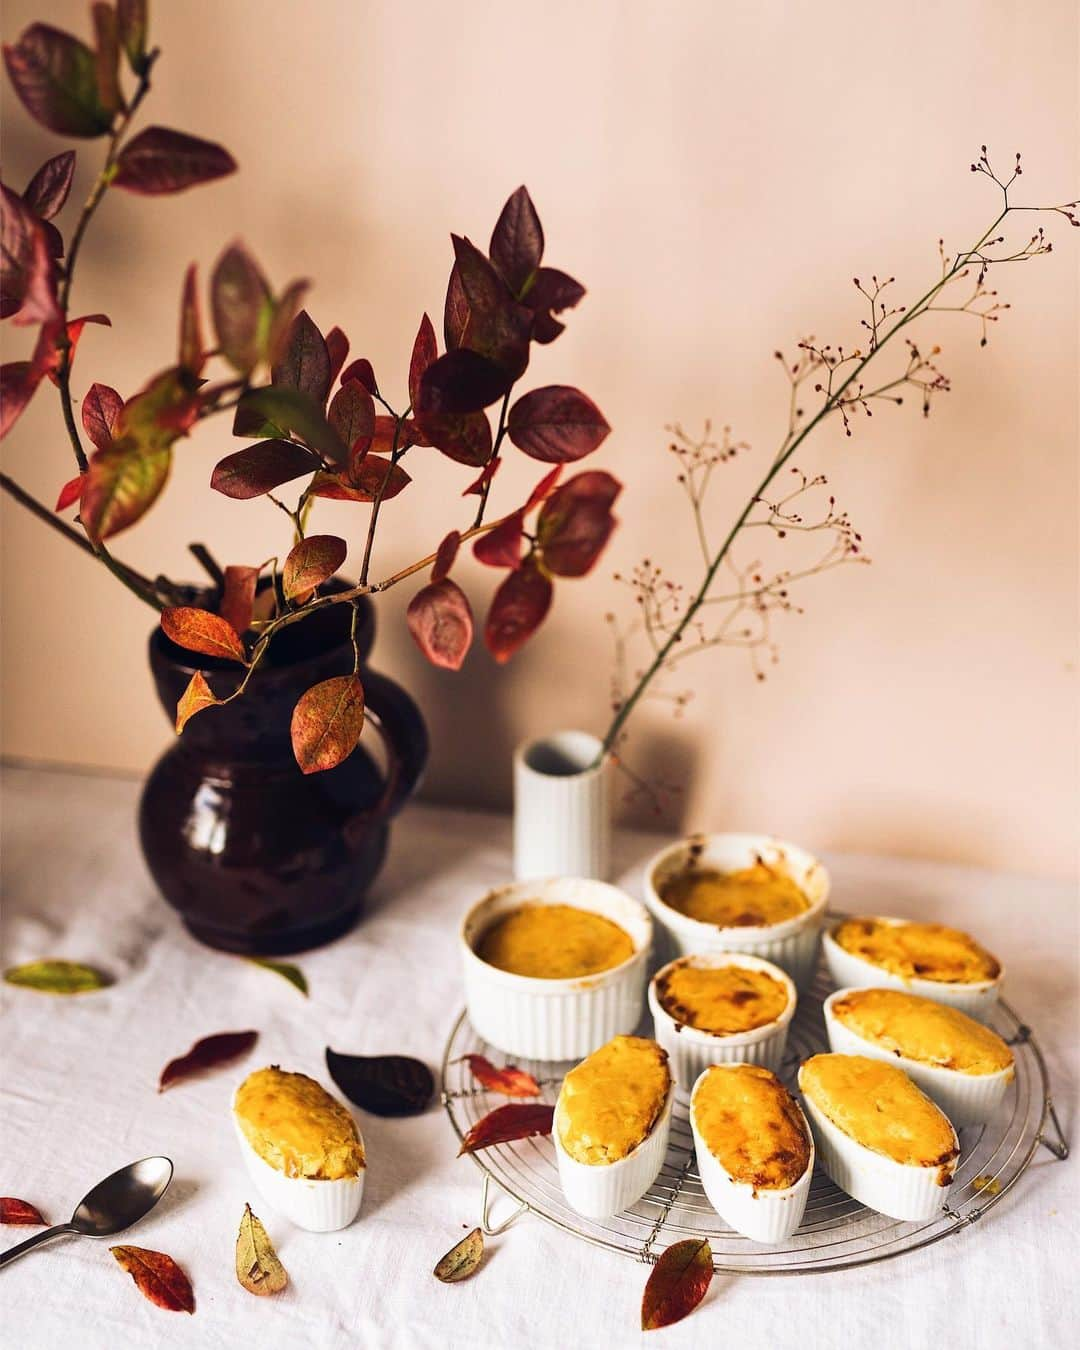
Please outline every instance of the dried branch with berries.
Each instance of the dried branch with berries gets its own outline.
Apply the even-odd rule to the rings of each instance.
[[[600,409],[576,387],[550,384],[516,396],[534,343],[551,344],[564,329],[560,315],[580,302],[585,289],[566,273],[545,265],[542,223],[524,186],[512,194],[498,219],[486,254],[464,237],[452,236],[454,258],[444,303],[444,353],[426,313],[419,324],[401,402],[366,358],[354,359],[342,328],[323,333],[301,305],[309,283],[297,280],[276,291],[242,243],[228,245],[212,269],[208,296],[213,338],[206,339],[195,264],[182,280],[177,359],[128,398],[100,383],[89,384],[77,419],[72,377],[75,350],[86,323],[110,324],[105,314],[70,317],[74,266],[100,201],[115,189],[148,196],[174,193],[231,173],[237,166],[222,146],[157,126],[127,135],[147,93],[159,51],[148,46],[146,0],[92,5],[93,45],[46,24],[34,24],[3,51],[7,72],[24,107],[41,125],[63,136],[105,141],[104,163],[66,240],[55,222],[71,191],[76,155],[70,149],[44,163],[21,194],[3,185],[2,318],[38,330],[31,357],[2,366],[0,436],[9,431],[46,377],[55,385],[78,473],[61,488],[54,513],[4,473],[3,489],[106,566],[127,589],[160,612],[162,629],[180,647],[243,667],[243,678],[228,697],[217,697],[204,672],[195,674],[177,709],[178,733],[191,716],[243,696],[277,634],[330,605],[353,605],[354,670],[306,691],[292,715],[293,750],[305,773],[331,769],[355,749],[363,724],[364,700],[355,635],[359,600],[429,572],[407,609],[408,626],[425,657],[440,667],[460,669],[473,639],[473,614],[467,595],[450,575],[465,542],[481,562],[503,572],[484,621],[483,641],[497,662],[507,661],[535,631],[551,607],[555,579],[584,576],[593,568],[616,523],[611,510],[622,486],[606,471],[584,471],[559,482],[564,467],[594,452],[610,432]],[[236,501],[261,497],[288,518],[292,546],[282,563],[218,565],[202,543],[190,546],[214,582],[210,593],[142,573],[113,556],[108,541],[143,518],[166,488],[174,451],[195,426],[222,413],[232,416],[232,434],[251,443],[220,459],[209,478],[210,488]],[[478,500],[426,555],[378,578],[373,570],[378,524],[436,453],[472,470],[462,496]],[[358,583],[333,581],[348,552],[345,538],[310,532],[312,510],[320,498],[367,506]],[[489,521],[490,497],[507,443],[548,468],[525,502]],[[125,93],[120,57],[124,57],[133,87]],[[76,529],[55,513],[76,509]]]

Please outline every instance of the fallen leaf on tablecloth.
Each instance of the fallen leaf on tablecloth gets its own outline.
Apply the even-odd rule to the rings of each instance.
[[[689,1239],[672,1244],[658,1259],[648,1279],[642,1300],[641,1317],[642,1330],[660,1329],[681,1320],[696,1308],[706,1294],[714,1273],[711,1249],[707,1240]]]
[[[440,1282],[449,1283],[461,1281],[472,1275],[478,1268],[483,1258],[484,1250],[483,1234],[480,1228],[475,1228],[442,1257],[434,1269],[433,1274]]]
[[[978,1176],[974,1178],[971,1184],[974,1190],[993,1196],[997,1196],[1001,1192],[1002,1188],[1001,1182],[995,1177],[987,1174]]]
[[[111,984],[111,978],[102,972],[85,964],[64,960],[42,960],[11,968],[4,972],[4,980],[11,984],[53,994],[78,994],[102,989]]]
[[[37,1208],[24,1200],[11,1197],[0,1197],[0,1224],[45,1226],[46,1222]]]
[[[365,1057],[340,1054],[327,1047],[326,1063],[333,1081],[350,1101],[370,1113],[385,1117],[395,1117],[419,1114],[425,1109],[434,1092],[434,1079],[428,1067],[417,1059],[396,1055]]]
[[[511,1097],[531,1097],[538,1096],[541,1089],[535,1078],[524,1070],[508,1065],[500,1069],[495,1067],[486,1057],[472,1052],[462,1058],[468,1062],[471,1073],[484,1088]]]
[[[166,1310],[193,1313],[195,1309],[193,1290],[188,1278],[172,1258],[161,1252],[134,1246],[116,1246],[109,1249],[122,1268],[130,1274],[141,1292],[149,1301]]]
[[[250,1293],[262,1296],[275,1294],[285,1288],[288,1282],[287,1274],[260,1220],[251,1212],[250,1205],[246,1204],[238,1234],[236,1246],[236,1272],[239,1283]]]
[[[535,1135],[548,1135],[552,1131],[554,1106],[547,1104],[508,1104],[491,1111],[474,1124],[464,1137],[458,1156],[480,1150],[501,1143],[505,1143]]]
[[[297,966],[287,963],[281,963],[257,957],[246,958],[250,963],[276,973],[289,982],[306,997],[308,996],[308,985],[304,974]]]
[[[158,1092],[187,1077],[232,1061],[247,1053],[254,1045],[258,1036],[256,1030],[215,1034],[197,1041],[188,1053],[169,1062],[161,1073]]]

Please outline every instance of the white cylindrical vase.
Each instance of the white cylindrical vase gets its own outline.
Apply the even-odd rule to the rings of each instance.
[[[562,876],[607,880],[610,868],[610,835],[609,766],[606,758],[597,762],[603,743],[588,732],[564,731],[521,744],[514,755],[514,876],[520,880]]]

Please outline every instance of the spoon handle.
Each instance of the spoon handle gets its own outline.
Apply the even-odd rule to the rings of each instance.
[[[24,1241],[0,1253],[0,1267],[4,1266],[36,1247],[57,1237],[78,1232],[73,1224],[69,1223],[52,1227],[35,1234]]]

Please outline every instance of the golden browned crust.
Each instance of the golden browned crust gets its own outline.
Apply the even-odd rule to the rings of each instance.
[[[717,1035],[731,1035],[759,1028],[777,1020],[787,1009],[789,998],[786,986],[766,972],[733,964],[711,966],[694,964],[691,958],[676,964],[658,980],[656,992],[661,1005],[677,1023]]]
[[[614,968],[629,959],[635,951],[632,939],[617,923],[598,914],[569,905],[545,905],[527,902],[498,919],[482,934],[475,947],[477,956],[490,965],[513,974],[534,978],[559,979],[584,977]]]
[[[803,1064],[799,1073],[800,1091],[833,1123],[856,1142],[899,1163],[923,1167],[943,1167],[959,1156],[954,1131],[946,1116],[899,1067],[870,1057],[830,1053],[815,1055]]]
[[[787,872],[758,858],[752,866],[726,873],[713,869],[691,866],[659,883],[659,894],[667,905],[690,918],[722,927],[755,927],[776,924],[795,917],[809,909],[810,901],[804,892]]]
[[[758,1065],[739,1064],[711,1066],[695,1090],[692,1105],[694,1123],[707,1148],[733,1179],[759,1189],[785,1189],[795,1184],[804,1174],[810,1161],[810,1140],[798,1105],[774,1073]]]
[[[257,1154],[276,1169],[291,1177],[331,1180],[358,1176],[365,1165],[364,1151],[351,1113],[312,1079],[302,1074],[285,1072],[274,1066],[251,1073],[238,1088],[233,1109],[240,1129]]]
[[[998,978],[1001,970],[1000,963],[965,932],[941,925],[909,922],[891,923],[873,917],[846,919],[833,933],[834,940],[847,951],[903,979],[917,978],[947,983],[978,983]]]
[[[625,1157],[649,1136],[664,1107],[671,1085],[667,1054],[654,1040],[620,1035],[590,1055],[566,1075],[560,1094],[556,1116],[561,1143],[569,1157],[587,1165],[608,1165]]]
[[[856,990],[831,1003],[833,1016],[858,1036],[893,1053],[918,1062],[974,1075],[994,1074],[1013,1065],[1013,1055],[1004,1040],[993,1031],[957,1009],[903,991],[884,989]]]

